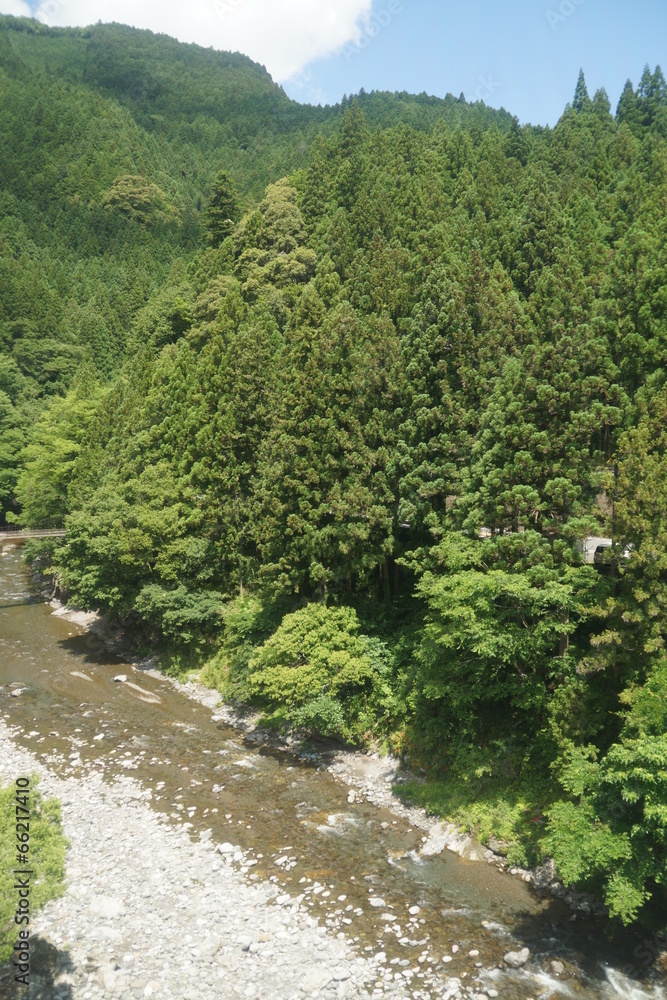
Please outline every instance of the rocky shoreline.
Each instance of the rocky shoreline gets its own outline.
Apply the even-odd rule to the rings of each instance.
[[[389,810],[398,817],[406,819],[412,827],[423,830],[426,835],[419,853],[426,858],[447,850],[468,861],[492,864],[509,875],[532,885],[537,891],[547,893],[564,901],[572,911],[580,916],[606,916],[608,910],[594,895],[567,890],[558,879],[553,861],[548,861],[536,868],[528,869],[511,865],[503,855],[482,844],[451,822],[435,821],[423,808],[406,806],[395,794],[394,789],[402,781],[414,778],[404,773],[400,761],[395,757],[328,746],[323,752],[309,755],[309,759],[349,786],[348,802],[366,801]],[[258,744],[277,745],[301,757],[300,749],[301,741],[297,734],[280,737],[258,725],[261,713],[220,703],[219,693],[196,681],[181,682],[173,678],[167,678],[181,693],[214,710],[213,718],[243,731],[247,740]],[[164,680],[166,676],[151,664],[136,668]]]
[[[308,886],[279,889],[277,878],[258,876],[252,848],[215,843],[210,830],[200,830],[198,843],[190,823],[170,822],[151,807],[152,791],[121,773],[110,782],[70,754],[70,773],[48,769],[59,765],[59,754],[35,756],[13,742],[18,733],[0,720],[0,776],[5,781],[33,771],[41,775],[43,792],[61,798],[65,831],[72,844],[67,861],[68,894],[38,912],[32,930],[52,954],[53,977],[36,963],[32,988],[20,992],[31,1000],[95,1000],[99,998],[182,997],[223,997],[326,998],[402,996],[484,1000],[513,992],[502,973],[536,967],[527,947],[494,955],[483,974],[477,942],[445,943],[445,953],[426,949],[416,958],[386,957],[380,937],[362,950],[341,925],[351,923],[331,915],[317,921],[309,910]],[[136,660],[118,684],[131,681],[134,671],[151,674],[210,710],[212,718],[244,732],[244,742],[278,746],[346,783],[349,803],[364,800],[389,809],[425,834],[416,850],[426,857],[448,850],[478,862],[502,865],[504,860],[461,834],[453,825],[433,821],[422,809],[410,809],[397,800],[393,788],[402,776],[398,760],[322,744],[306,755],[295,735],[284,739],[258,725],[259,713],[219,703],[219,693],[193,680],[183,683],[164,676],[153,662]],[[103,620],[54,605],[53,612],[87,629],[86,643],[93,655],[112,644]],[[577,973],[554,959],[545,965],[557,979]],[[0,970],[0,997],[16,997],[6,970]],[[467,971],[449,975],[458,952]],[[127,650],[116,642],[114,651],[128,661]],[[408,900],[410,916],[420,909]],[[370,906],[386,905],[383,901],[370,899]],[[422,944],[404,937],[398,943]]]
[[[271,883],[249,883],[236,867],[244,853],[230,845],[216,845],[208,838],[193,843],[185,826],[165,822],[148,804],[152,793],[124,774],[107,784],[99,774],[89,771],[67,779],[57,777],[28,752],[16,746],[7,725],[0,720],[0,775],[4,783],[31,772],[39,775],[41,792],[61,799],[64,830],[71,844],[67,857],[67,892],[33,916],[31,935],[46,939],[59,954],[52,982],[31,974],[31,987],[21,989],[21,996],[71,1000],[93,1000],[97,998],[187,1000],[204,997],[298,1000],[306,995],[341,1000],[347,996],[369,997],[387,992],[396,997],[415,996],[405,979],[381,980],[381,990],[375,985],[386,958],[382,953],[367,958],[356,954],[342,933],[336,936],[307,913],[298,899],[278,894]],[[0,986],[13,997],[11,974],[6,968]]]
[[[394,793],[394,786],[415,776],[404,773],[400,760],[391,756],[382,757],[377,753],[343,749],[330,742],[322,752],[310,755],[310,760],[349,786],[349,802],[365,800],[388,809],[425,833],[426,837],[420,853],[424,856],[432,856],[447,850],[468,861],[493,864],[500,870],[533,886],[538,892],[547,893],[562,900],[580,918],[609,915],[606,906],[595,895],[567,890],[558,879],[554,863],[550,861],[531,869],[512,865],[493,845],[483,845],[451,822],[433,820],[423,808],[404,805]],[[141,659],[131,655],[103,617],[95,612],[85,612],[69,607],[53,597],[51,592],[48,597],[53,613],[86,629],[102,646],[120,654],[139,671],[169,682],[183,694],[213,710],[213,718],[243,732],[246,739],[259,745],[270,745],[303,757],[300,749],[302,741],[298,734],[279,735],[260,726],[261,712],[243,706],[221,703],[219,692],[193,680],[183,682],[162,672],[156,657]]]

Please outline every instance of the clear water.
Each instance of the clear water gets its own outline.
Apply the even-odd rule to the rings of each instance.
[[[356,942],[360,950],[385,951],[388,959],[409,960],[411,968],[432,970],[413,987],[433,993],[448,976],[461,976],[463,984],[497,989],[501,996],[521,1000],[531,997],[627,998],[633,1000],[664,996],[653,972],[640,967],[629,978],[622,970],[637,964],[633,951],[641,939],[622,933],[611,940],[605,922],[577,920],[559,901],[538,897],[529,887],[485,864],[465,862],[450,853],[424,860],[418,855],[422,834],[388,811],[366,803],[347,804],[347,789],[328,774],[281,751],[269,750],[215,719],[211,710],[185,697],[165,680],[141,673],[106,652],[95,637],[52,613],[52,609],[34,592],[17,544],[6,544],[0,558],[0,710],[21,744],[35,753],[59,774],[78,773],[81,768],[98,768],[111,780],[116,773],[127,773],[152,791],[152,806],[179,822],[191,822],[191,836],[210,828],[215,841],[237,843],[257,861],[246,877],[272,879],[281,891],[300,896],[315,915]],[[502,955],[527,945],[532,958],[525,970],[513,974],[503,966]],[[566,974],[554,977],[550,964],[554,959],[566,963]],[[296,861],[292,868],[274,862],[283,855]],[[129,683],[113,683],[116,674],[126,673]],[[371,896],[385,900],[379,909],[369,904]],[[9,695],[18,686],[26,688],[19,698]],[[415,904],[421,908],[418,916],[407,913]]]

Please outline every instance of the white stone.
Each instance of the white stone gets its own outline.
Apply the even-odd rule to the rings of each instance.
[[[315,968],[308,971],[301,982],[301,989],[305,992],[309,994],[317,990],[324,989],[332,979],[331,973],[325,969]]]
[[[93,898],[89,905],[89,912],[94,915],[102,917],[106,919],[112,919],[124,915],[126,911],[123,902],[110,896],[98,895]]]
[[[525,947],[518,951],[508,952],[504,957],[505,964],[512,968],[520,968],[526,964],[530,957],[530,953],[529,948]]]
[[[212,959],[219,951],[223,944],[222,938],[216,935],[210,935],[199,945],[199,951],[201,956],[206,959]]]
[[[117,992],[121,984],[119,981],[119,974],[113,965],[109,964],[107,965],[103,965],[100,969],[100,974],[101,982],[106,992]]]

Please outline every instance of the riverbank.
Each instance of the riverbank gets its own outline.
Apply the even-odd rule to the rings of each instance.
[[[607,917],[607,907],[594,895],[565,888],[558,878],[554,863],[549,861],[532,868],[509,860],[505,852],[509,848],[493,835],[486,843],[478,842],[465,826],[454,822],[448,816],[438,819],[428,812],[428,795],[424,802],[427,808],[402,801],[400,797],[401,785],[421,781],[420,777],[404,768],[396,758],[366,751],[345,750],[332,741],[308,740],[310,760],[349,786],[351,799],[364,800],[387,808],[424,832],[423,856],[432,856],[449,850],[464,860],[489,864],[531,885],[539,892],[563,900],[577,917]],[[189,697],[214,710],[220,720],[243,732],[252,742],[290,751],[302,757],[303,733],[280,734],[276,729],[261,726],[262,713],[249,707],[223,704],[218,690],[208,688],[199,680],[182,681],[163,672],[158,656],[139,658],[129,636],[95,612],[86,612],[69,607],[58,599],[54,580],[40,575],[33,565],[33,573],[41,585],[42,595],[53,609],[53,613],[87,630],[91,642],[98,642],[133,664],[138,671],[152,672],[155,677],[166,679]]]
[[[325,769],[349,787],[348,802],[366,801],[389,810],[396,816],[407,820],[412,827],[423,831],[422,856],[428,858],[448,850],[467,861],[489,864],[533,886],[536,891],[562,899],[579,918],[606,915],[606,907],[594,895],[566,889],[559,880],[553,862],[549,861],[536,868],[524,868],[510,863],[504,855],[477,840],[457,825],[444,819],[434,819],[424,808],[406,805],[396,794],[402,783],[415,780],[414,774],[405,770],[397,758],[361,750],[347,750],[332,741],[308,741],[310,750],[303,752],[303,738],[299,733],[283,735],[261,725],[262,712],[246,706],[237,706],[221,702],[219,692],[192,678],[182,681],[161,671],[158,657],[141,658],[134,656],[119,632],[112,631],[103,617],[94,612],[81,612],[51,598],[49,602],[55,616],[63,618],[87,630],[95,641],[121,655],[139,672],[167,681],[185,696],[211,709],[214,720],[223,722],[242,732],[249,742],[284,750]]]
[[[3,562],[2,670],[0,700],[15,743],[63,780],[86,778],[92,769],[94,782],[81,784],[77,796],[93,800],[100,775],[107,784],[131,775],[147,793],[144,804],[195,842],[210,842],[232,854],[232,864],[250,885],[266,887],[268,920],[303,894],[301,906],[335,941],[342,933],[364,961],[384,951],[372,993],[380,996],[393,981],[423,997],[440,995],[533,997],[571,990],[586,997],[611,1000],[611,980],[631,959],[633,940],[609,949],[601,922],[570,923],[571,913],[556,900],[538,900],[520,880],[505,877],[492,865],[463,862],[449,851],[420,856],[429,832],[364,799],[366,765],[383,768],[394,761],[359,754],[364,770],[354,774],[354,788],[333,777],[323,762],[341,747],[311,746],[275,750],[250,716],[232,729],[220,716],[217,691],[199,691],[210,703],[200,705],[147,663],[129,665],[125,656],[110,655],[94,633],[74,626],[44,603],[35,601],[17,550]],[[621,996],[660,996],[622,983]],[[45,986],[38,997],[51,1000],[55,991]],[[105,864],[116,868],[115,851],[109,850]],[[136,829],[131,812],[121,820]],[[526,962],[517,970],[505,960]],[[105,834],[100,822],[93,841]],[[296,756],[306,757],[305,765],[296,766]]]
[[[117,776],[110,784],[91,769],[65,779],[58,777],[32,754],[14,744],[10,728],[0,720],[0,776],[5,783],[28,773],[37,773],[43,794],[61,799],[63,826],[71,845],[67,857],[67,890],[64,896],[47,904],[31,921],[31,936],[43,942],[42,952],[50,954],[48,968],[31,975],[32,986],[21,995],[56,1000],[88,1000],[111,997],[129,1000],[152,996],[164,1000],[194,1000],[199,997],[299,999],[308,996],[342,1000],[347,996],[369,997],[387,992],[395,997],[414,996],[405,978],[378,978],[387,960],[381,951],[370,957],[358,956],[342,934],[335,936],[302,908],[300,900],[278,892],[270,882],[250,884],[237,867],[250,855],[231,845],[216,845],[208,838],[193,843],[184,824],[168,823],[149,807],[152,793],[128,776]],[[16,996],[7,974],[0,984],[6,997]]]

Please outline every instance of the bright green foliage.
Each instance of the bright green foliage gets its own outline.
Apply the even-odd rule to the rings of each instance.
[[[30,864],[25,867],[31,868],[30,885],[30,918],[48,901],[61,895],[65,889],[65,853],[68,845],[61,828],[60,803],[54,798],[43,800],[38,788],[37,779],[32,777],[28,802],[29,812]],[[26,929],[26,925],[19,926],[13,921],[18,903],[18,892],[13,888],[16,877],[12,870],[21,866],[16,863],[17,843],[16,787],[13,783],[0,788],[0,965],[9,961],[20,930]]]
[[[329,695],[324,694],[311,699],[291,713],[291,720],[294,726],[306,729],[313,733],[327,737],[335,737],[343,735],[348,729],[343,708],[337,700]]]
[[[631,704],[621,736],[599,763],[595,762],[595,748],[591,748],[586,763],[579,754],[579,766],[559,769],[559,778],[566,791],[577,797],[572,801],[557,802],[549,811],[549,825],[543,847],[555,858],[564,881],[571,884],[586,882],[600,888],[612,914],[627,923],[636,918],[640,908],[659,886],[667,884],[667,736],[665,732],[664,707],[667,702],[666,668],[662,660],[643,687],[634,689],[623,699]],[[569,756],[573,765],[578,754],[573,746]]]
[[[370,661],[364,654],[364,643],[357,635],[359,628],[354,610],[347,608],[328,608],[324,605],[310,604],[305,608],[286,616],[277,632],[263,644],[249,663],[250,685],[257,692],[269,698],[297,705],[316,695],[331,692],[336,694],[347,685],[354,686],[365,683],[371,675]]]
[[[296,189],[282,181],[268,187],[265,196],[258,209],[242,220],[234,241],[237,260],[234,272],[241,284],[241,292],[248,301],[254,302],[264,294],[276,318],[281,324],[285,322],[289,308],[294,305],[299,289],[314,274],[317,261],[314,251],[306,247],[307,235],[297,200]]]
[[[277,630],[255,653],[248,663],[248,687],[251,693],[271,703],[285,704],[299,723],[327,735],[339,735],[345,738],[359,736],[359,694],[365,691],[369,693],[374,681],[374,673],[364,637],[359,635],[359,624],[355,612],[349,608],[330,608],[317,604],[311,604],[286,616]]]
[[[485,844],[492,838],[499,844],[510,863],[525,866],[536,865],[542,856],[540,845],[543,820],[539,806],[548,794],[548,783],[539,776],[537,781],[527,765],[518,779],[513,768],[515,761],[504,745],[495,743],[484,747],[482,753],[471,750],[461,753],[454,768],[441,781],[435,776],[425,782],[407,782],[397,787],[397,793],[411,805],[423,807],[428,813],[446,817],[461,828],[471,830]],[[427,775],[431,768],[428,760],[424,760]]]
[[[118,211],[128,219],[136,221],[142,225],[149,225],[155,218],[167,222],[174,214],[166,202],[166,196],[158,187],[141,176],[122,175],[116,177],[109,191],[103,194],[100,201],[103,208],[107,211]]]
[[[271,636],[280,623],[285,607],[275,606],[254,596],[243,596],[227,602],[221,609],[224,626],[224,631],[217,651],[205,664],[202,675],[205,682],[215,687],[227,698],[244,702],[252,699],[248,684],[248,664],[258,646]]]
[[[426,621],[416,655],[418,666],[413,687],[419,709],[415,731],[442,763],[452,760],[439,738],[443,732],[454,738],[456,733],[480,734],[497,730],[494,719],[504,719],[502,728],[510,722],[521,731],[544,720],[555,691],[572,682],[582,653],[577,637],[595,608],[600,584],[588,568],[562,564],[547,541],[529,530],[523,534],[477,542],[448,534],[432,552],[433,566],[421,578],[416,591],[427,604]]]
[[[23,469],[15,486],[14,495],[21,507],[20,523],[25,526],[39,528],[62,527],[68,508],[67,497],[73,471],[103,395],[103,391],[89,371],[82,369],[72,389],[64,399],[55,399],[40,418],[31,435],[31,442],[22,453]]]
[[[239,215],[238,199],[232,179],[226,171],[219,171],[212,185],[204,220],[207,231],[207,240],[214,246],[219,246],[225,239],[233,233]]]
[[[313,732],[392,746],[436,778],[423,800],[504,843],[517,861],[553,852],[567,881],[595,886],[621,920],[630,921],[665,882],[664,686],[667,490],[667,88],[658,66],[624,90],[615,118],[603,90],[590,97],[581,73],[572,103],[551,130],[522,125],[507,113],[453,98],[363,93],[335,108],[307,108],[291,102],[262,69],[241,56],[199,49],[114,25],[56,32],[32,22],[1,17],[0,282],[0,500],[7,515],[36,526],[65,524],[65,544],[45,546],[43,558],[78,602],[119,617],[181,664],[206,660],[206,676],[228,697],[265,704],[275,725],[289,721]],[[613,557],[601,573],[581,559],[584,537],[613,534]]]

